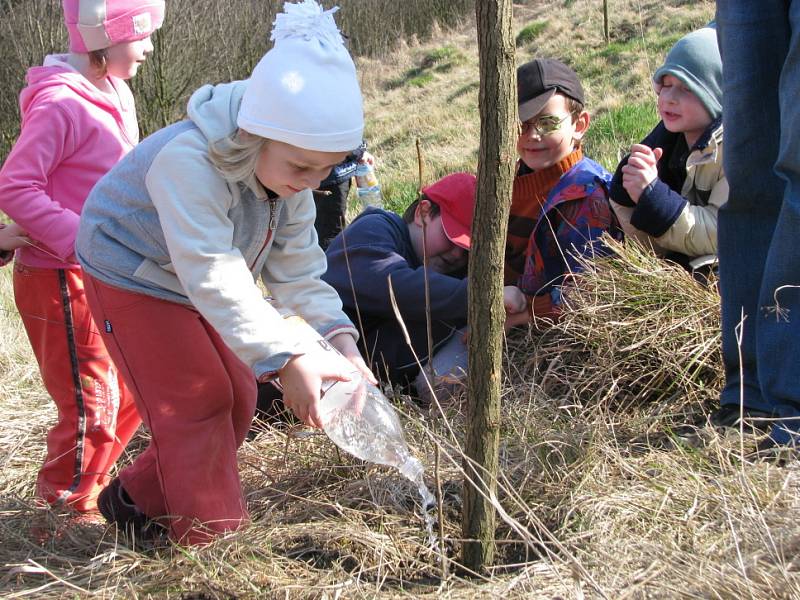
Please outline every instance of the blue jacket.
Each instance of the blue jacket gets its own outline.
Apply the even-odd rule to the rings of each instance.
[[[320,188],[328,187],[333,185],[337,185],[354,177],[360,160],[367,148],[366,143],[362,141],[361,145],[347,156],[344,160],[333,168],[330,173],[320,184]]]
[[[385,210],[370,207],[358,216],[331,244],[327,251],[328,269],[322,278],[339,293],[346,312],[355,316],[355,301],[358,305],[362,319],[366,317],[368,321],[395,319],[389,292],[389,278],[399,308],[404,319],[424,322],[426,312],[423,267],[412,246],[407,224],[399,215]],[[467,318],[467,279],[438,273],[429,269],[428,276],[432,319],[466,323]]]
[[[561,286],[567,274],[578,272],[583,268],[581,262],[584,258],[607,255],[609,251],[601,241],[602,234],[606,232],[618,239],[622,237],[609,205],[607,191],[610,175],[603,167],[585,156],[561,177],[558,182],[550,191],[532,228],[525,253],[524,270],[515,284],[533,301],[536,296],[536,312],[539,316],[552,317],[561,307]],[[525,173],[520,173],[515,180],[515,195],[522,196]]]

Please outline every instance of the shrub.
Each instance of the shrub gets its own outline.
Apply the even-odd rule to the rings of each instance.
[[[212,0],[169,0],[164,27],[153,36],[155,51],[131,83],[136,100],[142,137],[183,117],[189,95],[201,85],[246,78],[256,63],[269,47],[269,32],[276,12],[283,5],[282,1],[231,0],[223,3]],[[27,68],[41,63],[46,54],[65,51],[67,44],[66,31],[62,24],[61,2],[57,0],[0,1],[0,52],[4,58],[0,63],[0,162],[5,158],[19,131],[18,93],[24,83],[24,75]],[[338,0],[341,7],[336,19],[355,54],[385,55],[404,36],[428,37],[437,25],[452,26],[474,9],[474,0],[406,0],[402,3],[388,0]],[[412,85],[425,85],[423,80]],[[458,54],[453,47],[448,52]]]
[[[629,240],[624,244],[606,240],[616,254],[612,257],[585,262],[586,271],[575,276],[571,285],[565,288],[565,312],[561,321],[541,338],[532,364],[546,375],[537,380],[550,397],[567,396],[585,405],[622,407],[635,404],[668,402],[676,408],[697,402],[717,393],[724,381],[720,353],[719,296],[714,286],[704,287],[679,266],[658,258],[650,251]]]
[[[537,39],[543,31],[548,27],[548,20],[534,22],[524,27],[518,34],[516,38],[516,46],[518,47],[526,45]]]

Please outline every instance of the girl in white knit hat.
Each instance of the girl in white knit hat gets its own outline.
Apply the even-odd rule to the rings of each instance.
[[[22,120],[20,137],[0,170],[0,207],[16,224],[3,229],[0,238],[16,233],[14,243],[18,247],[13,277],[15,301],[39,365],[44,384],[58,408],[58,421],[47,435],[47,456],[37,478],[37,494],[51,504],[63,504],[82,512],[95,510],[98,493],[108,482],[108,473],[140,422],[132,396],[120,381],[87,306],[82,272],[73,253],[79,218],[87,195],[97,181],[138,142],[138,126],[133,97],[125,81],[132,77],[153,48],[149,36],[163,23],[164,0],[63,0],[64,16],[69,35],[69,53],[45,57],[43,66],[29,68],[20,98]]]
[[[101,495],[98,505],[108,520],[141,533],[155,533],[163,526],[180,543],[202,543],[245,522],[247,514],[237,468],[237,449],[247,435],[256,399],[256,382],[280,376],[286,405],[305,423],[320,426],[319,402],[322,380],[346,380],[354,364],[374,382],[356,347],[356,329],[342,310],[338,294],[319,278],[327,266],[315,234],[313,191],[336,164],[361,143],[363,127],[362,101],[355,68],[333,19],[333,10],[325,11],[313,0],[286,4],[272,31],[274,47],[261,59],[249,80],[199,88],[188,101],[188,119],[153,134],[97,184],[85,207],[75,249],[86,272],[88,300],[114,360],[134,394],[140,414],[153,436],[150,445]],[[256,282],[259,276],[278,303],[303,317],[349,360],[334,358],[327,363],[304,354],[279,313],[266,301]]]

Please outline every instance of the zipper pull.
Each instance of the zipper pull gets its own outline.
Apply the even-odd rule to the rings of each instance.
[[[269,231],[275,231],[277,224],[277,201],[273,199],[269,199],[269,204],[270,215],[269,222]]]

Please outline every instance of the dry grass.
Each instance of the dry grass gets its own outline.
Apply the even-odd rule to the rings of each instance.
[[[575,282],[564,321],[548,335],[522,331],[509,338],[504,383],[497,565],[484,577],[469,577],[454,563],[460,551],[462,398],[446,401],[443,415],[418,411],[405,397],[396,397],[410,444],[427,467],[427,483],[442,490],[443,551],[430,550],[415,493],[398,474],[341,456],[325,437],[261,426],[258,435],[241,449],[241,470],[253,523],[204,549],[136,547],[100,523],[85,523],[35,505],[32,485],[44,451],[44,434],[55,413],[38,381],[35,366],[11,299],[9,268],[0,271],[0,595],[10,598],[417,598],[800,598],[797,557],[800,547],[798,465],[748,464],[741,455],[754,441],[706,430],[695,444],[667,434],[668,444],[656,443],[657,434],[713,407],[720,383],[715,293],[633,248],[619,249],[616,257],[600,263]],[[416,184],[415,138],[423,139],[429,179],[454,168],[473,168],[477,136],[475,35],[468,27],[423,45],[410,40],[388,60],[363,59],[359,62],[367,95],[368,137],[379,158],[390,199],[401,203]],[[711,2],[612,1],[612,39],[622,40],[639,31],[639,50],[623,41],[604,57],[598,0],[541,0],[515,6],[519,29],[530,22],[548,20],[546,28],[518,53],[520,62],[535,52],[569,58],[586,79],[594,112],[614,118],[625,97],[636,103],[650,98],[645,76],[659,58],[649,45],[705,21],[714,9]],[[606,159],[609,163],[629,132],[608,139]],[[124,461],[129,461],[145,440],[139,436]],[[430,75],[421,87],[407,82],[422,75]],[[442,578],[442,555],[448,558],[448,575]],[[438,469],[434,458],[437,445],[442,451]]]
[[[618,248],[618,254],[577,279],[564,322],[546,336],[520,331],[508,341],[499,493],[498,564],[485,577],[469,578],[455,565],[460,547],[462,398],[447,399],[442,415],[421,412],[402,397],[397,398],[410,443],[428,467],[428,484],[442,490],[444,551],[449,560],[449,576],[442,578],[442,553],[429,549],[415,492],[398,474],[341,456],[324,436],[260,425],[258,435],[241,449],[242,474],[253,523],[204,549],[135,547],[101,524],[80,522],[33,505],[32,482],[41,455],[44,426],[52,415],[43,396],[33,390],[4,397],[2,507],[0,561],[4,568],[0,588],[7,597],[197,598],[530,597],[663,598],[791,598],[800,593],[795,557],[800,544],[797,464],[784,468],[742,461],[738,437],[706,432],[701,445],[650,446],[634,439],[672,423],[677,412],[702,410],[720,382],[715,368],[680,377],[680,364],[716,360],[716,317],[712,309],[714,293],[635,249]],[[671,301],[675,312],[654,312],[655,317],[625,308],[638,299]],[[612,395],[604,393],[628,371],[649,373],[647,382],[633,376]],[[653,327],[663,335],[643,335],[633,349],[627,339]],[[680,339],[666,350],[676,355],[664,361],[666,331]],[[438,471],[434,469],[434,446],[443,449]],[[677,310],[691,298],[701,311]],[[639,385],[651,386],[653,397],[644,396]]]
[[[606,243],[615,250],[616,256],[599,261],[583,261],[587,274],[577,278],[564,292],[569,311],[566,318],[544,336],[529,362],[545,372],[539,382],[548,395],[576,397],[585,405],[623,409],[636,405],[648,404],[652,406],[694,404],[716,394],[722,384],[719,323],[719,298],[714,281],[708,286],[699,283],[678,265],[660,260],[643,248],[629,241],[624,246],[609,238]]]

